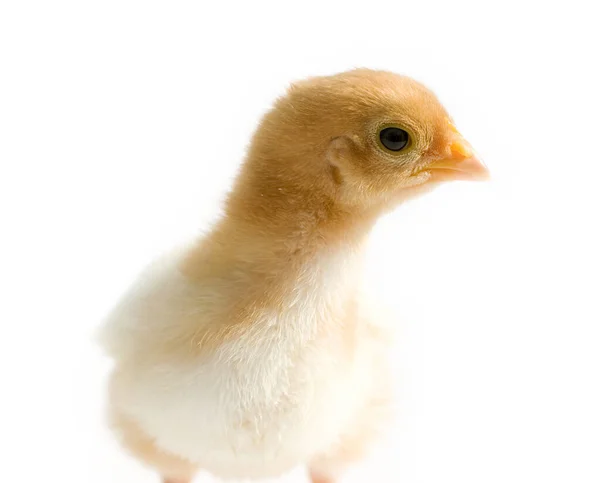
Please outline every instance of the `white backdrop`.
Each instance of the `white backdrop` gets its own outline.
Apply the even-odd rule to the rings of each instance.
[[[122,0],[95,2],[6,0],[0,6],[0,55],[1,369],[2,481],[149,482],[157,478],[121,452],[103,425],[103,386],[109,363],[91,341],[94,330],[139,269],[164,248],[199,231],[215,216],[259,117],[291,80],[362,66],[387,69],[414,76],[437,92],[462,131],[490,166],[494,180],[485,184],[455,183],[406,205],[382,220],[373,233],[369,283],[397,313],[402,336],[397,358],[401,391],[399,422],[392,440],[348,476],[346,482],[600,482],[600,395],[599,222],[600,196],[598,30],[590,2],[466,2],[456,1],[382,2],[165,2]],[[303,481],[299,470],[284,481]]]

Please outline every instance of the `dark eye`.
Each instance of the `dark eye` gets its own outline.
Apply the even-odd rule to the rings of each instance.
[[[388,127],[380,131],[380,140],[383,146],[387,149],[394,152],[400,151],[408,145],[409,139],[409,134],[405,131],[399,128],[395,127]]]

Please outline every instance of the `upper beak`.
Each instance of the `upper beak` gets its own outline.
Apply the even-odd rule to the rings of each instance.
[[[425,169],[431,173],[431,179],[435,181],[458,180],[466,180],[481,181],[489,179],[489,171],[483,162],[478,158],[469,144],[458,132],[456,136],[449,146],[450,155],[446,158],[432,163]]]

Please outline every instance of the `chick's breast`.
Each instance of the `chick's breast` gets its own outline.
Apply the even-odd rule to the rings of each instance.
[[[195,347],[194,330],[190,330],[190,320],[196,330],[220,324],[219,317],[224,304],[211,285],[186,279],[177,268],[181,257],[176,256],[157,263],[146,273],[116,310],[105,333],[105,340],[117,363],[111,386],[111,403],[114,410],[133,420],[159,447],[218,475],[234,477],[273,476],[328,451],[349,431],[363,432],[373,421],[365,421],[361,413],[374,400],[381,400],[383,371],[377,359],[381,342],[374,331],[366,330],[358,319],[357,304],[348,300],[352,295],[353,267],[334,261],[322,267],[312,281],[293,291],[286,311],[266,307],[252,313],[252,322],[232,338],[225,339],[210,350]]]

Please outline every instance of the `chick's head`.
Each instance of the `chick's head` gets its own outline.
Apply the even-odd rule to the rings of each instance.
[[[249,159],[250,169],[260,177],[262,191],[267,194],[270,189],[306,190],[325,194],[336,203],[354,209],[381,205],[421,191],[444,181],[460,179],[485,179],[488,171],[455,127],[450,116],[432,92],[413,79],[388,72],[359,69],[331,76],[313,78],[294,84],[265,117],[253,139]]]

